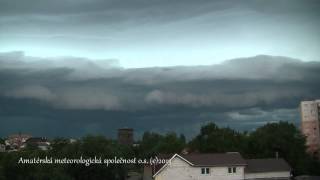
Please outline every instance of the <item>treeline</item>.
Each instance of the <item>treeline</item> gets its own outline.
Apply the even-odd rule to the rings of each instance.
[[[39,150],[34,147],[28,147],[21,151],[6,153],[0,153],[0,180],[43,180],[53,179],[62,180],[93,180],[98,179],[119,180],[124,179],[128,171],[142,171],[142,167],[138,165],[90,165],[90,166],[70,164],[51,164],[31,165],[17,164],[20,157],[27,158],[41,157],[66,158],[72,159],[81,157],[85,158],[100,157],[104,159],[109,159],[115,157],[131,158],[135,157],[140,158],[147,158],[152,157],[158,154],[164,154],[181,153],[182,151],[206,153],[228,152],[235,151],[239,152],[246,158],[274,158],[278,152],[279,157],[286,159],[292,167],[295,175],[307,174],[312,175],[320,175],[320,162],[307,154],[305,144],[305,139],[294,125],[286,122],[281,122],[264,125],[252,132],[240,132],[227,128],[221,128],[212,123],[202,127],[200,133],[194,138],[188,142],[184,136],[173,133],[169,133],[164,135],[150,132],[144,132],[142,139],[137,143],[141,145],[132,147],[120,145],[114,140],[108,139],[102,136],[87,136],[71,144],[67,139],[59,138],[52,140],[52,150],[44,151]]]

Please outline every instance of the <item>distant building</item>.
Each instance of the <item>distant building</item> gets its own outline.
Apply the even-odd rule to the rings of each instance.
[[[301,129],[302,133],[306,136],[306,144],[308,148],[307,151],[312,154],[317,156],[319,155],[320,147],[320,132],[319,128],[320,114],[320,100],[317,100],[313,101],[302,101],[300,105],[301,117]]]
[[[134,130],[131,128],[120,128],[122,129],[118,129],[118,143],[124,145],[131,145],[129,146],[133,145],[134,141]]]
[[[77,142],[79,140],[72,138],[70,138],[69,140],[69,144],[70,142],[72,144]]]
[[[25,143],[27,147],[28,146],[35,147],[40,149],[43,150],[48,150],[50,147],[50,143],[46,138],[40,137],[32,137],[28,139],[27,139]]]
[[[247,160],[243,159],[240,153],[234,152],[230,153],[204,154],[175,154],[164,164],[153,165],[145,167],[144,171],[144,180],[152,180],[150,179],[159,180],[208,180],[239,180],[270,179],[289,180],[291,177],[291,167],[282,159],[257,159]]]
[[[7,139],[5,140],[5,144],[11,148],[12,149],[19,149],[24,147],[25,143],[27,140],[28,139],[32,137],[33,136],[26,134],[22,134],[21,133],[17,134],[9,135]]]
[[[1,144],[0,142],[0,152],[5,152],[6,151],[6,147],[5,144]]]

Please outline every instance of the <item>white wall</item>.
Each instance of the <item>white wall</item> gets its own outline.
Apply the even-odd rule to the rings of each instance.
[[[168,166],[165,167],[155,178],[155,180],[240,180],[244,179],[244,166],[238,166],[237,169],[236,173],[228,173],[228,167],[209,167],[210,169],[210,174],[204,174],[206,175],[201,174],[201,167],[195,167],[191,166],[184,161],[177,157],[175,157]]]
[[[283,172],[272,172],[256,173],[246,173],[245,175],[245,179],[250,179],[267,178],[288,178],[288,180],[290,176],[290,172],[289,171],[285,171]]]

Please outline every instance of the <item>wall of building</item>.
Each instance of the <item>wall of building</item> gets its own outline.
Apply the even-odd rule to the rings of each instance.
[[[263,179],[273,178],[274,179],[278,178],[285,179],[290,179],[290,173],[289,171],[286,171],[282,172],[270,172],[254,173],[245,173],[245,178],[246,180]]]
[[[302,133],[306,136],[306,144],[308,147],[308,151],[312,153],[318,152],[320,147],[320,138],[319,117],[319,110],[320,102],[316,101],[303,101],[300,106],[301,114],[301,129]]]
[[[244,166],[239,166],[235,168],[237,168],[236,173],[228,173],[228,167],[209,167],[210,169],[210,174],[201,174],[201,167],[194,167],[177,157],[172,160],[170,164],[163,169],[155,178],[155,180],[239,180],[244,179]]]
[[[133,138],[134,134],[133,129],[129,128],[125,128],[121,129],[118,129],[118,141],[120,144],[127,145],[133,145],[134,140],[134,136]]]

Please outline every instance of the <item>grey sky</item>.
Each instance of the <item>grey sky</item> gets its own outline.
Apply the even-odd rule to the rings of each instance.
[[[0,0],[0,51],[24,51],[27,55],[47,57],[51,56],[78,56],[99,59],[118,59],[121,66],[126,67],[140,67],[186,65],[205,65],[218,63],[224,60],[240,57],[247,57],[262,54],[287,56],[300,59],[305,61],[318,60],[320,49],[319,28],[319,14],[320,2],[315,0],[292,0],[246,1],[184,0],[169,1],[165,0],[82,0],[78,1],[72,0],[63,1],[39,0],[28,1],[10,0]]]
[[[112,136],[117,128],[126,126],[135,128],[139,134],[146,130],[164,132],[173,130],[184,133],[189,137],[198,132],[200,126],[208,122],[215,122],[219,125],[232,127],[241,130],[251,130],[263,124],[282,120],[299,124],[298,104],[302,100],[318,99],[320,95],[320,35],[320,1],[316,0],[27,0],[0,0],[0,137],[19,131],[26,132],[41,136],[81,136],[87,134],[100,134]]]

